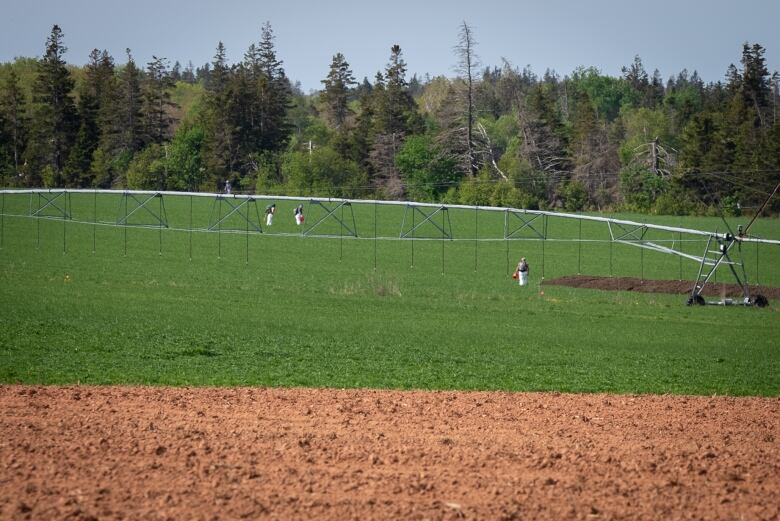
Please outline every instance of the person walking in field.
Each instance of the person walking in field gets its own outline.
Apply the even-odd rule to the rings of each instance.
[[[300,226],[304,223],[303,205],[300,205],[296,207],[294,212],[296,225]]]
[[[518,280],[520,286],[526,286],[528,283],[528,277],[530,272],[530,268],[528,263],[525,257],[522,257],[517,267]]]
[[[229,195],[230,193],[231,195],[231,184],[229,179],[225,181],[224,193]]]
[[[272,226],[273,219],[274,213],[275,215],[276,205],[274,204],[270,204],[272,205],[267,206],[265,211],[266,215],[266,225],[270,227],[271,226]]]

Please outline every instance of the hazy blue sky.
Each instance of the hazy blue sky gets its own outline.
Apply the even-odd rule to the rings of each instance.
[[[124,62],[124,49],[130,47],[138,63],[145,64],[153,54],[186,64],[190,60],[197,66],[211,60],[218,41],[225,42],[230,63],[240,60],[247,47],[258,40],[262,22],[270,21],[275,32],[277,51],[290,78],[301,83],[304,90],[319,89],[334,53],[343,52],[359,80],[385,67],[391,44],[400,43],[410,74],[452,75],[458,26],[464,20],[473,27],[478,43],[477,52],[484,65],[500,65],[502,57],[521,67],[529,64],[540,75],[547,67],[566,75],[581,65],[598,67],[603,73],[615,75],[639,53],[649,73],[657,67],[665,79],[685,68],[698,71],[705,81],[721,80],[729,63],[738,64],[743,41],[763,44],[770,70],[780,70],[780,0],[659,0],[649,1],[621,0],[516,0],[382,1],[336,0],[321,2],[302,0],[237,0],[176,2],[163,0],[3,0],[0,10],[0,61],[9,61],[18,56],[40,56],[53,23],[63,28],[69,63],[84,65],[91,48],[107,49],[119,63]]]

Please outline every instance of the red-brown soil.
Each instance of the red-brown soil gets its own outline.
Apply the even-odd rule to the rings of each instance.
[[[119,387],[37,387],[0,385],[0,519],[462,519],[777,519],[780,515],[780,398],[762,398],[582,395],[479,392],[422,392],[244,388],[230,389]]]
[[[543,281],[545,284],[567,286],[580,288],[627,291],[636,291],[650,293],[690,294],[694,281],[659,280],[652,280],[627,277],[606,277],[583,275],[573,275]],[[723,297],[738,298],[742,296],[742,290],[736,283],[707,283],[702,294],[709,297]],[[770,299],[780,298],[780,288],[761,286],[750,286],[751,296],[760,294]]]

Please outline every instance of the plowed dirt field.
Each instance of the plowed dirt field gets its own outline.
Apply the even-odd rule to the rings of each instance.
[[[607,277],[583,275],[572,275],[543,281],[549,285],[560,285],[581,288],[626,291],[635,291],[649,293],[690,294],[693,285],[693,281],[661,280],[654,280],[629,277]],[[743,294],[740,286],[733,283],[714,282],[706,285],[702,294],[707,297],[726,297],[739,299]],[[759,294],[771,299],[780,298],[780,288],[751,285],[750,294],[754,296]]]
[[[0,519],[464,519],[779,519],[780,489],[780,398],[578,395],[539,393],[449,392],[235,388],[51,387],[0,385]]]

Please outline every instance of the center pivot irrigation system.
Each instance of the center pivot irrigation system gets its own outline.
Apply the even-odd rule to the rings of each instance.
[[[723,233],[596,216],[525,209],[411,202],[332,198],[160,191],[57,189],[1,190],[2,202],[0,217],[8,216],[41,219],[60,219],[69,222],[97,225],[97,196],[102,193],[120,196],[116,220],[99,224],[126,228],[139,226],[180,231],[226,232],[264,234],[258,204],[286,201],[307,204],[309,216],[316,213],[317,218],[306,222],[297,235],[322,237],[457,241],[450,220],[449,210],[469,210],[475,213],[475,229],[481,212],[503,212],[503,237],[499,239],[465,239],[461,240],[541,240],[543,245],[548,239],[548,218],[576,220],[582,222],[603,223],[609,231],[609,242],[627,245],[687,259],[699,264],[698,272],[687,301],[687,305],[739,305],[763,307],[769,304],[764,295],[751,295],[741,247],[747,243],[780,245],[780,241],[750,236],[748,231],[780,186],[778,185],[747,226],[734,232],[725,221],[728,231]],[[727,266],[742,291],[741,300],[723,299],[717,301],[706,301],[701,293],[721,266]],[[377,237],[376,206],[391,206],[404,208],[399,234],[394,237]],[[648,238],[649,231],[656,231],[691,235],[707,243],[701,255],[692,254],[665,244],[663,240]],[[175,228],[169,224],[164,199],[187,197],[190,201],[190,222],[188,228]],[[359,235],[352,205],[374,205],[374,228],[372,236]],[[95,207],[92,220],[74,219],[70,194],[93,194]],[[192,223],[192,198],[206,198],[212,201],[208,226],[195,228]],[[28,212],[23,215],[6,213],[5,196],[17,196],[29,194]],[[325,223],[338,226],[338,234],[322,231]],[[418,232],[425,224],[436,233],[423,236]],[[0,225],[0,247],[2,243],[3,221]],[[139,216],[143,217],[143,224],[138,224]],[[241,227],[234,226],[237,219]]]

